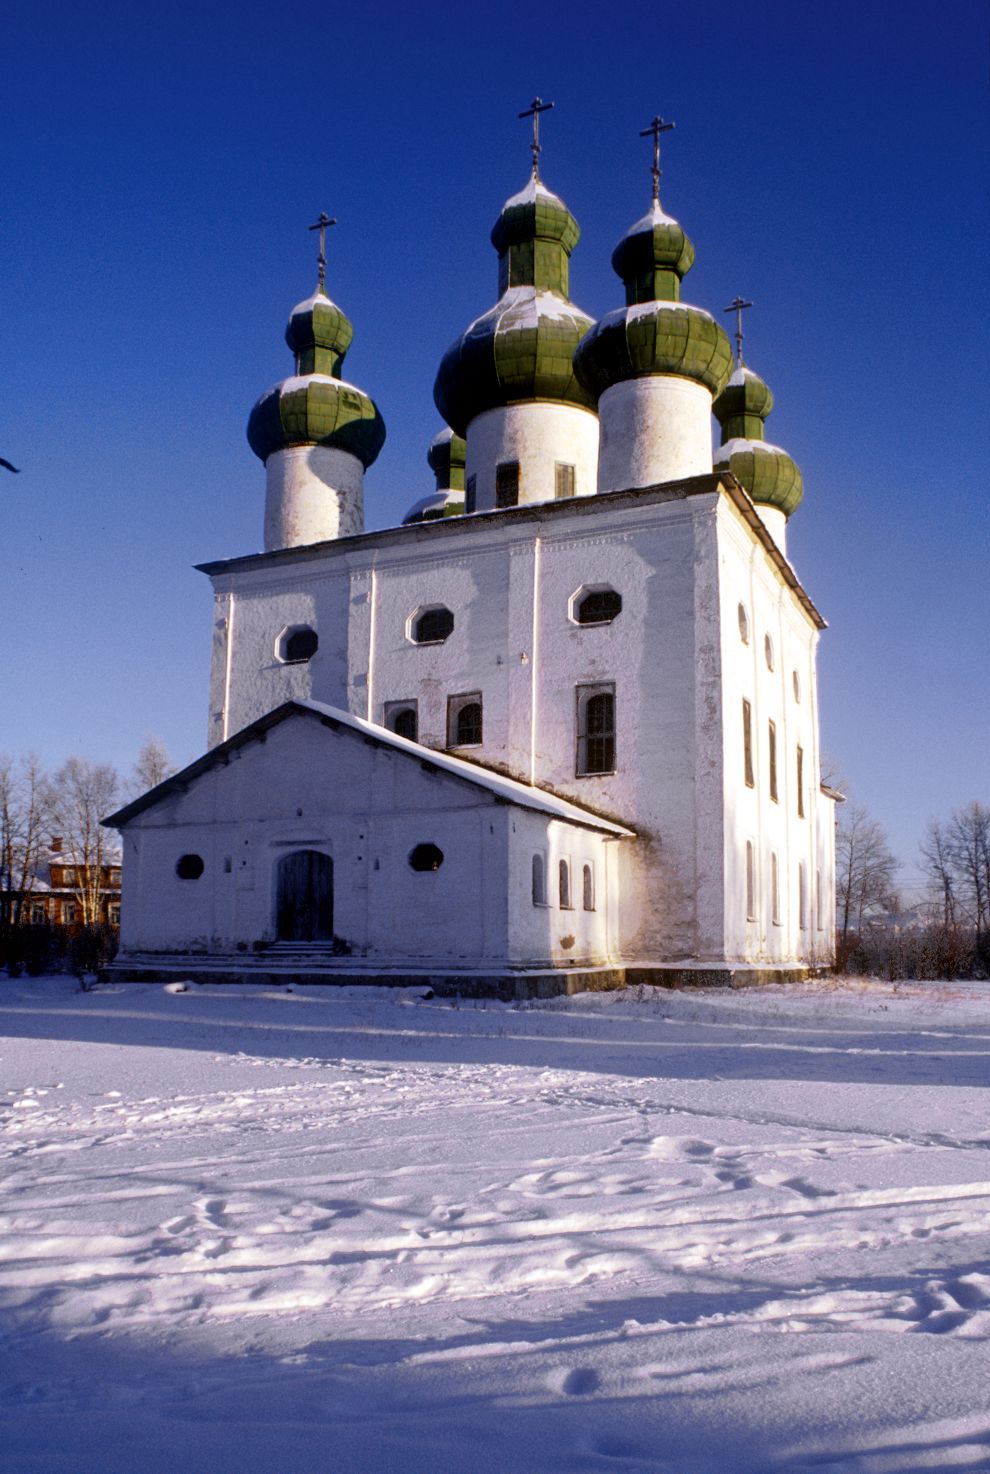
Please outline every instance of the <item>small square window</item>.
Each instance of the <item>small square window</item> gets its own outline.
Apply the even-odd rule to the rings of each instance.
[[[576,493],[576,469],[574,465],[557,462],[555,466],[555,499],[562,499],[574,497]]]

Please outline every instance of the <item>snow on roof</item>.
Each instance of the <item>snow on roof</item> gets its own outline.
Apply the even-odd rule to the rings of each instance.
[[[523,189],[505,201],[503,210],[516,206],[535,202],[538,195],[562,205],[560,198],[547,188],[541,180],[531,177]]]
[[[446,426],[434,436],[430,443],[431,448],[448,443],[453,439],[453,430],[448,426]]]
[[[781,448],[765,440],[742,437],[735,437],[716,447],[713,461],[717,464],[728,461],[732,455],[738,452],[747,452],[759,449],[783,455],[789,454]]]
[[[313,384],[321,383],[350,390],[354,393],[366,397],[366,392],[359,387],[348,381],[321,373],[313,373],[302,375],[294,375],[279,381],[274,384],[259,397],[259,404],[276,391],[283,393],[305,388]]]
[[[663,210],[658,201],[654,201],[649,211],[632,225],[626,233],[626,239],[650,230],[657,224],[679,225],[679,223],[675,218],[670,216]]]
[[[634,321],[639,318],[654,315],[659,308],[668,309],[676,311],[686,311],[714,321],[712,315],[703,309],[684,302],[664,300],[653,300],[639,303],[620,309],[614,314],[609,313],[609,317],[624,315],[627,321]]]
[[[743,364],[737,367],[727,382],[727,386],[738,387],[743,385],[749,380],[754,380],[760,378],[747,366]]]
[[[311,296],[295,305],[290,314],[290,320],[296,316],[311,311],[318,302],[330,307],[335,306],[324,291],[317,289]]]
[[[100,822],[106,827],[119,827],[211,769],[231,748],[241,746],[294,714],[306,712],[354,732],[485,790],[497,798],[562,821],[620,837],[635,837],[635,831],[562,798],[483,767],[404,738],[378,725],[322,702],[298,699],[286,702],[123,808]]]
[[[475,333],[486,334],[493,319],[500,325],[503,318],[511,313],[511,327],[536,327],[541,319],[574,323],[581,327],[593,321],[588,314],[567,299],[549,290],[524,285],[507,288],[496,304],[471,323],[464,333],[464,339]]]

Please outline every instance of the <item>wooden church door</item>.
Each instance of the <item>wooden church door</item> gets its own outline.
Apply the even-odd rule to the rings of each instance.
[[[280,858],[277,869],[276,925],[278,940],[302,942],[331,941],[333,936],[333,863],[329,856],[313,850],[301,850]]]

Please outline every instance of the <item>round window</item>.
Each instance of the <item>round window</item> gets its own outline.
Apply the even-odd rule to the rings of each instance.
[[[175,872],[178,878],[185,880],[194,880],[200,878],[204,872],[205,866],[203,858],[197,854],[188,853],[179,857],[175,867]]]

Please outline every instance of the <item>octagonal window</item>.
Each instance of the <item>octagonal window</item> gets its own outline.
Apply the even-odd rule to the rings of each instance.
[[[175,867],[175,872],[178,878],[185,880],[195,880],[201,877],[205,868],[204,860],[199,854],[188,853],[180,856]]]
[[[608,585],[583,586],[571,599],[571,618],[577,623],[583,625],[599,625],[612,623],[622,610],[622,596]]]
[[[294,625],[288,627],[280,634],[276,643],[276,657],[283,663],[307,663],[315,654],[319,644],[317,632],[310,625]]]
[[[444,860],[444,854],[437,845],[432,843],[421,843],[416,845],[409,855],[408,862],[413,870],[419,872],[435,872],[440,868]]]
[[[410,619],[408,629],[408,636],[415,644],[439,644],[447,640],[454,629],[454,617],[452,612],[442,604],[420,608]]]

